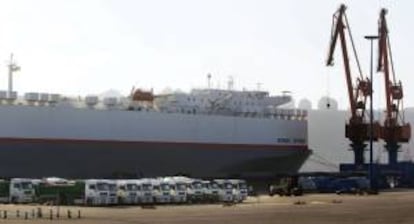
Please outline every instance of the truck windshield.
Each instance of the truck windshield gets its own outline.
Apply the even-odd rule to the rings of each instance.
[[[244,182],[240,183],[239,184],[239,188],[242,189],[247,189],[247,187],[246,183],[242,183]]]
[[[143,190],[146,191],[151,190],[151,185],[149,184],[143,184],[142,187]]]
[[[138,190],[138,186],[135,184],[127,184],[126,187],[127,190],[130,191],[137,191]]]
[[[117,189],[115,184],[108,184],[108,187],[109,191],[113,191],[112,192],[117,190]]]
[[[232,189],[233,187],[234,186],[230,183],[224,183],[224,189]]]
[[[161,184],[161,188],[163,191],[167,191],[170,190],[170,185],[168,184]]]
[[[96,186],[97,186],[97,190],[100,191],[108,191],[109,189],[109,187],[107,183],[97,183]]]
[[[199,182],[194,182],[192,185],[194,189],[200,189],[204,186],[201,185],[203,184]]]
[[[180,183],[176,185],[177,190],[184,191],[186,190],[186,184]]]
[[[33,187],[32,188],[32,183],[30,182],[22,182],[21,185],[22,189],[28,190],[26,189],[32,189]]]
[[[220,186],[216,183],[212,183],[210,186],[211,189],[218,189],[219,187]]]

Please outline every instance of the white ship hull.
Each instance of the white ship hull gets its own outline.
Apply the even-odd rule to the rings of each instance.
[[[0,131],[0,176],[38,176],[86,177],[109,176],[118,173],[125,173],[143,176],[165,175],[181,173],[196,176],[220,177],[231,176],[267,176],[282,172],[296,172],[310,153],[307,146],[307,120],[288,120],[269,118],[237,117],[229,116],[112,110],[98,110],[58,107],[0,105],[1,126]]]

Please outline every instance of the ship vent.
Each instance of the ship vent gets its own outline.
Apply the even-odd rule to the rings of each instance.
[[[115,97],[105,97],[103,100],[104,105],[107,107],[114,107],[117,103],[117,98]]]
[[[58,94],[50,94],[49,98],[49,102],[50,104],[54,104],[60,101],[60,95]]]
[[[37,102],[38,100],[39,102],[39,93],[33,92],[28,92],[30,93],[25,93],[25,96],[24,97],[27,102],[32,105],[33,104]]]
[[[7,91],[0,91],[0,100],[4,100],[7,99]]]
[[[39,96],[39,101],[44,103],[47,102],[48,102],[49,98],[49,94],[47,93],[40,93]]]
[[[96,105],[99,101],[97,96],[86,96],[85,98],[85,102],[88,107],[92,107],[96,106]]]
[[[40,93],[39,96],[39,105],[41,106],[45,105],[48,101],[49,97],[49,94],[47,93]]]
[[[7,99],[11,102],[17,99],[17,92],[13,91],[14,92],[10,92],[10,93],[7,97]]]

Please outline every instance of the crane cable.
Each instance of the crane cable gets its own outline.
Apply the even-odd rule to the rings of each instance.
[[[327,84],[326,94],[327,98],[326,99],[326,109],[330,109],[331,105],[330,100],[330,76],[328,72],[327,75],[328,73],[327,78],[327,82],[326,86]]]
[[[346,13],[344,13],[345,22],[347,27],[347,31],[350,38],[351,43],[354,55],[357,65],[359,73],[361,80],[363,80],[362,70],[357,53],[353,38],[351,31],[350,25],[349,25]]]

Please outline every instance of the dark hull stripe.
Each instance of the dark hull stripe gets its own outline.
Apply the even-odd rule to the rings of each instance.
[[[297,171],[312,151],[305,146],[256,145],[171,143],[149,142],[131,142],[68,140],[64,139],[57,140],[41,139],[4,139],[0,140],[0,177],[38,177],[53,176],[77,178],[123,177],[127,176],[140,177],[151,177],[184,174],[195,177],[271,177],[278,173],[293,173]]]
[[[44,138],[18,138],[0,137],[0,143],[28,143],[39,144],[43,143],[54,144],[80,144],[85,145],[106,144],[117,145],[120,147],[130,147],[136,145],[142,146],[161,147],[179,147],[181,146],[186,148],[189,147],[199,147],[207,149],[226,150],[237,149],[235,150],[244,149],[251,149],[274,150],[309,150],[307,145],[280,144],[276,145],[266,144],[248,144],[206,143],[184,142],[170,142],[148,141],[134,141],[112,140],[100,140],[78,139],[74,139],[52,138],[48,139]]]

